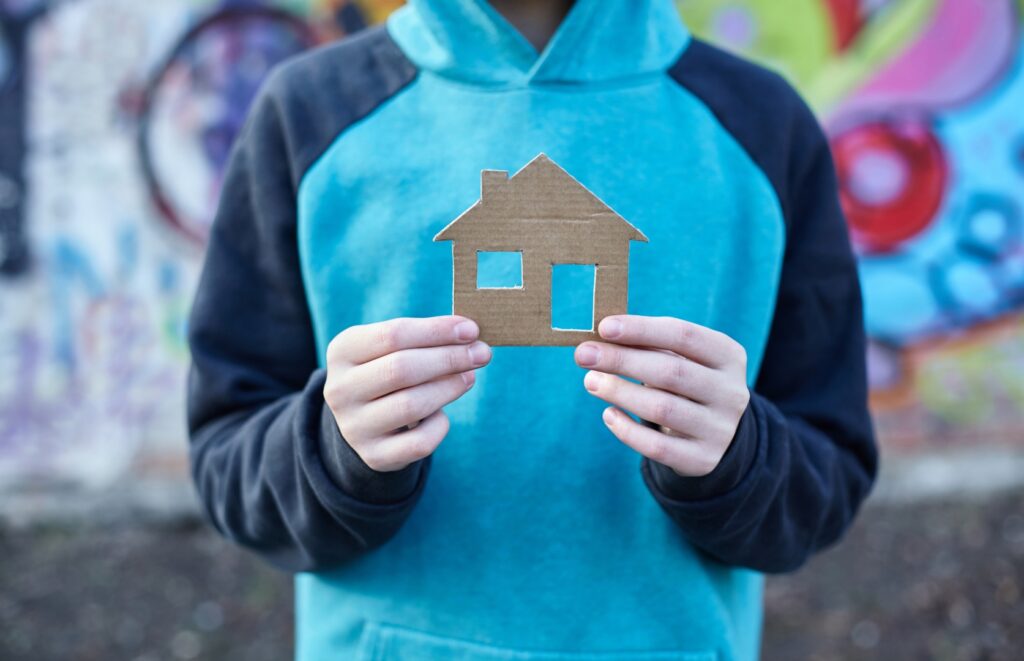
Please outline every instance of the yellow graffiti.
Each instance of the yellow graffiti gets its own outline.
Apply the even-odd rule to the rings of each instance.
[[[699,37],[721,42],[732,24],[749,31],[749,39],[741,47],[741,53],[782,72],[798,87],[811,105],[820,113],[826,113],[854,89],[900,52],[911,41],[910,37],[926,27],[939,6],[939,0],[900,0],[882,8],[858,34],[854,42],[840,54],[836,50],[832,24],[826,4],[818,0],[739,0],[730,2],[721,0],[677,0],[677,7],[687,23]]]
[[[924,351],[913,359],[916,365],[913,387],[925,408],[946,422],[963,425],[972,425],[985,422],[999,410],[1018,411],[1024,409],[1024,375],[1019,368],[1024,359],[1024,323],[1018,323],[1008,327],[970,342],[962,341],[947,347]]]

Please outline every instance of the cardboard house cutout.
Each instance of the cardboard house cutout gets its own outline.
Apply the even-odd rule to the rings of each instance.
[[[573,345],[596,337],[596,327],[603,317],[627,312],[629,246],[631,241],[648,241],[645,236],[544,154],[540,154],[509,179],[508,171],[482,171],[481,199],[435,236],[434,241],[453,241],[453,313],[474,319],[481,328],[481,339],[493,345]],[[593,316],[587,328],[571,329],[552,328],[552,282],[554,265],[589,265],[593,267]],[[518,253],[521,270],[520,286],[496,288],[478,286],[478,264],[483,253]]]

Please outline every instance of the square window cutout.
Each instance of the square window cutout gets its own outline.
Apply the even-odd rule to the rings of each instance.
[[[522,252],[493,252],[477,251],[477,289],[518,288],[523,287],[522,266]]]

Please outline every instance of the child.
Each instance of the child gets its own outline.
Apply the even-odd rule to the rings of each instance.
[[[757,658],[761,618],[762,572],[790,571],[842,535],[874,481],[877,454],[867,410],[860,292],[826,142],[811,113],[782,79],[691,38],[670,0],[493,1],[413,0],[380,28],[298,58],[273,73],[256,102],[230,163],[189,330],[194,362],[189,388],[192,470],[207,513],[219,531],[285,570],[296,572],[298,659],[623,660]],[[604,319],[599,341],[572,348],[488,348],[473,320],[441,314],[451,305],[451,248],[431,237],[479,198],[482,169],[517,170],[543,151],[650,238],[632,248],[630,314]]]

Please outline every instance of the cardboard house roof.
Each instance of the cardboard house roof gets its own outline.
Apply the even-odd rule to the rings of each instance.
[[[544,154],[540,154],[510,178],[507,171],[486,170],[481,173],[481,199],[453,221],[434,237],[434,241],[449,241],[479,238],[480,225],[500,224],[502,233],[508,235],[524,235],[536,232],[558,232],[558,225],[571,226],[605,224],[600,234],[607,237],[609,230],[608,223],[614,223],[621,232],[622,240],[648,242],[647,237],[603,202],[583,185]]]

